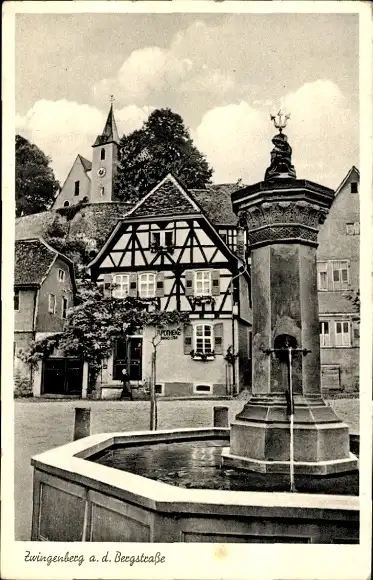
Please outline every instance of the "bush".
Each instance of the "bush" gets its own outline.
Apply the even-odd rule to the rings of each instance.
[[[20,371],[16,370],[14,376],[14,398],[28,398],[33,396],[32,385],[31,378],[21,374]]]

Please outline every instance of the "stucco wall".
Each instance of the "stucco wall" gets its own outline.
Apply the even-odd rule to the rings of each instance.
[[[37,321],[36,328],[38,332],[57,332],[63,329],[64,320],[62,318],[62,298],[65,297],[68,301],[68,308],[73,305],[73,292],[72,283],[69,270],[67,264],[63,261],[57,258],[40,289],[39,294]],[[48,297],[50,293],[56,295],[56,310],[55,314],[48,312]],[[58,281],[58,269],[64,270],[65,274],[65,282]]]
[[[14,327],[15,331],[27,331],[32,332],[33,330],[34,305],[36,290],[23,290],[19,289],[19,310],[14,312]]]
[[[53,210],[62,207],[67,200],[70,205],[74,205],[85,197],[90,197],[91,181],[84,169],[81,161],[77,157],[69,173],[53,206]],[[75,182],[79,180],[79,195],[75,197]]]

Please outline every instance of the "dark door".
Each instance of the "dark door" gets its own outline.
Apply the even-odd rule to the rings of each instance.
[[[131,337],[129,340],[129,374],[130,380],[134,380],[134,381],[142,379],[142,338],[137,338]]]
[[[79,359],[65,358],[51,358],[44,361],[43,366],[42,389],[42,394],[69,395],[81,395],[82,391],[83,365],[82,361]]]
[[[43,362],[42,390],[42,394],[47,394],[64,395],[64,390],[65,375],[64,360],[62,359],[48,359]]]
[[[113,378],[115,380],[121,380],[122,376],[122,371],[124,368],[128,370],[130,380],[137,381],[142,380],[142,338],[130,337],[125,341],[117,341],[114,353]]]

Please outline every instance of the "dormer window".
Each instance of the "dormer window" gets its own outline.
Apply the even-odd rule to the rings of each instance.
[[[100,158],[101,160],[105,160],[105,157],[106,153],[104,148],[102,148],[100,154]]]

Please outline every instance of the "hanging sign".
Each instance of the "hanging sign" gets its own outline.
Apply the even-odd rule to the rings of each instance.
[[[175,328],[161,329],[160,334],[162,340],[176,340],[181,334],[181,329],[182,328],[179,327]]]

